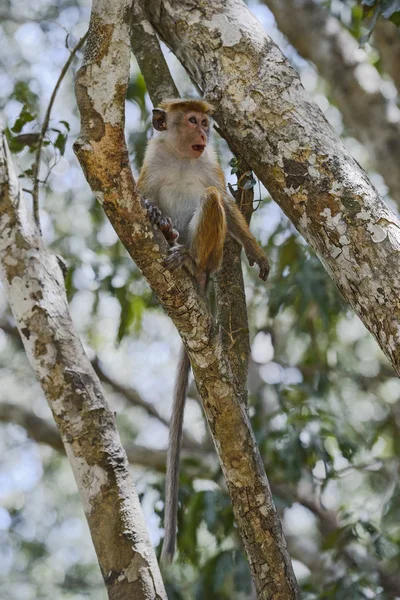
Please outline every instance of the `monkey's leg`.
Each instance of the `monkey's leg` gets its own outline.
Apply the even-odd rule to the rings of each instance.
[[[225,201],[226,214],[228,227],[228,231],[243,247],[251,267],[255,262],[259,267],[259,276],[264,282],[267,278],[269,273],[270,267],[268,259],[258,244],[256,239],[250,231],[247,223],[238,206],[233,202],[227,199]]]
[[[202,198],[200,206],[192,218],[189,227],[191,242],[191,252],[196,264],[198,275],[207,274],[220,268],[223,256],[223,250],[227,229],[226,217],[223,197],[216,187],[210,187],[205,190]]]
[[[168,217],[163,216],[161,211],[158,207],[147,200],[144,201],[151,223],[157,226],[163,234],[170,246],[173,247],[176,243],[179,236],[179,232],[173,227],[172,220]]]
[[[201,288],[205,289],[209,273],[219,268],[222,261],[223,249],[226,233],[226,219],[223,199],[216,187],[210,187],[205,190],[200,203],[189,224],[190,249],[180,244],[170,250],[170,254],[165,262],[168,267],[173,269],[185,266],[196,278]]]
[[[196,275],[196,264],[189,250],[185,246],[180,244],[176,244],[170,248],[168,257],[164,261],[166,267],[173,270],[184,267],[194,276]]]

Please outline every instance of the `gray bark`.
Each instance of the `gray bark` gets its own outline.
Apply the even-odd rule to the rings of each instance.
[[[65,450],[59,431],[54,424],[47,420],[36,415],[33,411],[26,409],[19,404],[6,402],[0,402],[0,422],[12,422],[24,428],[31,439],[39,443],[45,444],[59,452],[64,452]],[[129,463],[149,468],[161,472],[165,472],[166,456],[166,451],[130,443],[124,446]],[[211,470],[206,466],[206,462],[209,462],[210,456],[204,452],[200,456],[198,450],[196,451],[192,448],[189,453],[186,449],[182,453],[183,459],[189,458],[192,463],[194,454],[198,460],[198,465],[189,468],[194,470],[196,477],[203,476],[211,477]]]
[[[313,62],[317,68],[320,75],[328,81],[332,98],[342,113],[344,121],[350,132],[368,149],[371,165],[383,176],[393,198],[400,204],[400,171],[399,167],[400,145],[400,120],[394,121],[390,118],[390,103],[381,91],[383,80],[376,69],[369,63],[366,53],[360,48],[357,41],[326,8],[312,0],[264,0],[274,15],[280,30],[303,57]]]
[[[162,100],[179,97],[179,93],[175,84],[171,77],[167,63],[161,50],[158,38],[152,26],[146,18],[142,6],[145,0],[134,0],[132,6],[131,17],[132,15],[130,40],[132,49],[146,83],[146,87],[154,106],[158,106]]]
[[[174,52],[205,96],[217,105],[216,119],[231,148],[247,162],[300,232],[314,249],[344,297],[372,333],[398,373],[400,372],[400,222],[382,201],[363,170],[349,154],[316,105],[311,101],[301,84],[298,75],[241,0],[204,0],[200,5],[191,0],[149,0],[146,8],[148,16],[161,37]]]
[[[127,600],[133,597],[139,600],[160,600],[166,597],[155,555],[147,533],[139,501],[116,427],[115,418],[107,403],[102,387],[75,333],[68,309],[63,276],[56,256],[51,254],[44,246],[32,217],[25,208],[18,181],[12,165],[3,130],[0,134],[0,275],[29,360],[44,391],[58,428],[78,486],[103,577],[111,600]]]

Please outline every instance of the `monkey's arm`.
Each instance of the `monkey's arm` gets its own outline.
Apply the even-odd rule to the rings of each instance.
[[[225,199],[225,206],[227,221],[228,232],[243,246],[250,265],[251,266],[256,263],[259,267],[259,277],[266,282],[270,268],[269,262],[263,251],[259,246],[255,238],[250,231],[247,223],[238,206],[233,202],[226,198]]]
[[[144,205],[148,213],[151,223],[157,226],[163,234],[170,246],[175,246],[179,235],[178,231],[174,227],[171,219],[164,216],[156,204],[147,199],[148,197],[152,198],[151,178],[149,177],[150,169],[148,165],[148,161],[145,159],[138,179],[137,186],[144,200]]]

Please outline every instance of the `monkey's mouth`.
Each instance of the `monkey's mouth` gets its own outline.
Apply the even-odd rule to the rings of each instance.
[[[198,145],[192,145],[192,150],[194,150],[196,152],[200,152],[200,153],[204,151],[205,147],[205,145],[196,144]]]

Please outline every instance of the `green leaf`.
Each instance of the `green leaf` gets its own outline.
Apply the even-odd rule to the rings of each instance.
[[[18,176],[20,177],[33,177],[34,172],[33,170],[33,166],[32,166],[23,171],[23,173]]]
[[[141,116],[143,120],[147,120],[147,112],[145,99],[146,95],[146,87],[144,79],[141,73],[138,73],[137,78],[131,81],[128,87],[127,94],[127,99],[132,101],[137,104],[141,111]]]
[[[194,565],[198,560],[197,532],[203,518],[205,492],[200,492],[191,495],[187,502],[183,516],[182,523],[179,524],[178,529],[178,536],[177,540],[179,549]]]
[[[17,81],[14,86],[14,89],[10,97],[10,98],[15,99],[22,104],[26,106],[31,113],[36,113],[38,104],[38,95],[33,92],[29,87],[28,83],[24,81]]]
[[[130,135],[129,140],[129,147],[134,149],[135,155],[135,166],[139,169],[143,162],[145,152],[147,144],[148,139],[147,138],[147,129],[143,130]]]
[[[8,140],[9,148],[11,152],[16,154],[20,152],[25,147],[23,143],[18,142],[16,138],[11,136],[12,137],[8,137]]]
[[[67,139],[67,135],[65,134],[59,133],[54,144],[57,149],[59,150],[61,155],[63,156],[65,152],[65,150]]]
[[[70,132],[70,125],[67,121],[63,120],[60,120],[59,122],[64,125],[68,132]]]
[[[65,288],[66,286],[68,300],[71,301],[72,298],[76,290],[73,284],[73,279],[76,268],[76,266],[74,265],[70,265],[68,269],[64,279],[65,281]]]
[[[29,111],[27,105],[24,105],[22,109],[11,130],[14,133],[20,133],[25,124],[34,120],[35,116]]]
[[[381,4],[377,4],[375,7],[372,17],[371,17],[368,29],[365,35],[362,36],[359,41],[361,47],[362,46],[368,42],[371,35],[374,29],[378,19],[382,11],[382,7]]]
[[[144,299],[140,296],[135,295],[131,296],[124,285],[124,287],[114,289],[114,292],[121,306],[120,323],[117,338],[119,343],[125,335],[129,332],[134,323],[137,331],[140,328],[142,317],[145,307]]]
[[[242,552],[237,552],[235,556],[236,560],[235,561],[233,574],[235,583],[235,588],[239,591],[243,592],[249,597],[251,593],[252,585],[248,564]]]
[[[363,16],[363,10],[361,6],[356,4],[352,8],[352,18],[357,21],[361,20]]]
[[[394,13],[390,16],[389,20],[393,23],[398,27],[400,27],[400,11]]]

